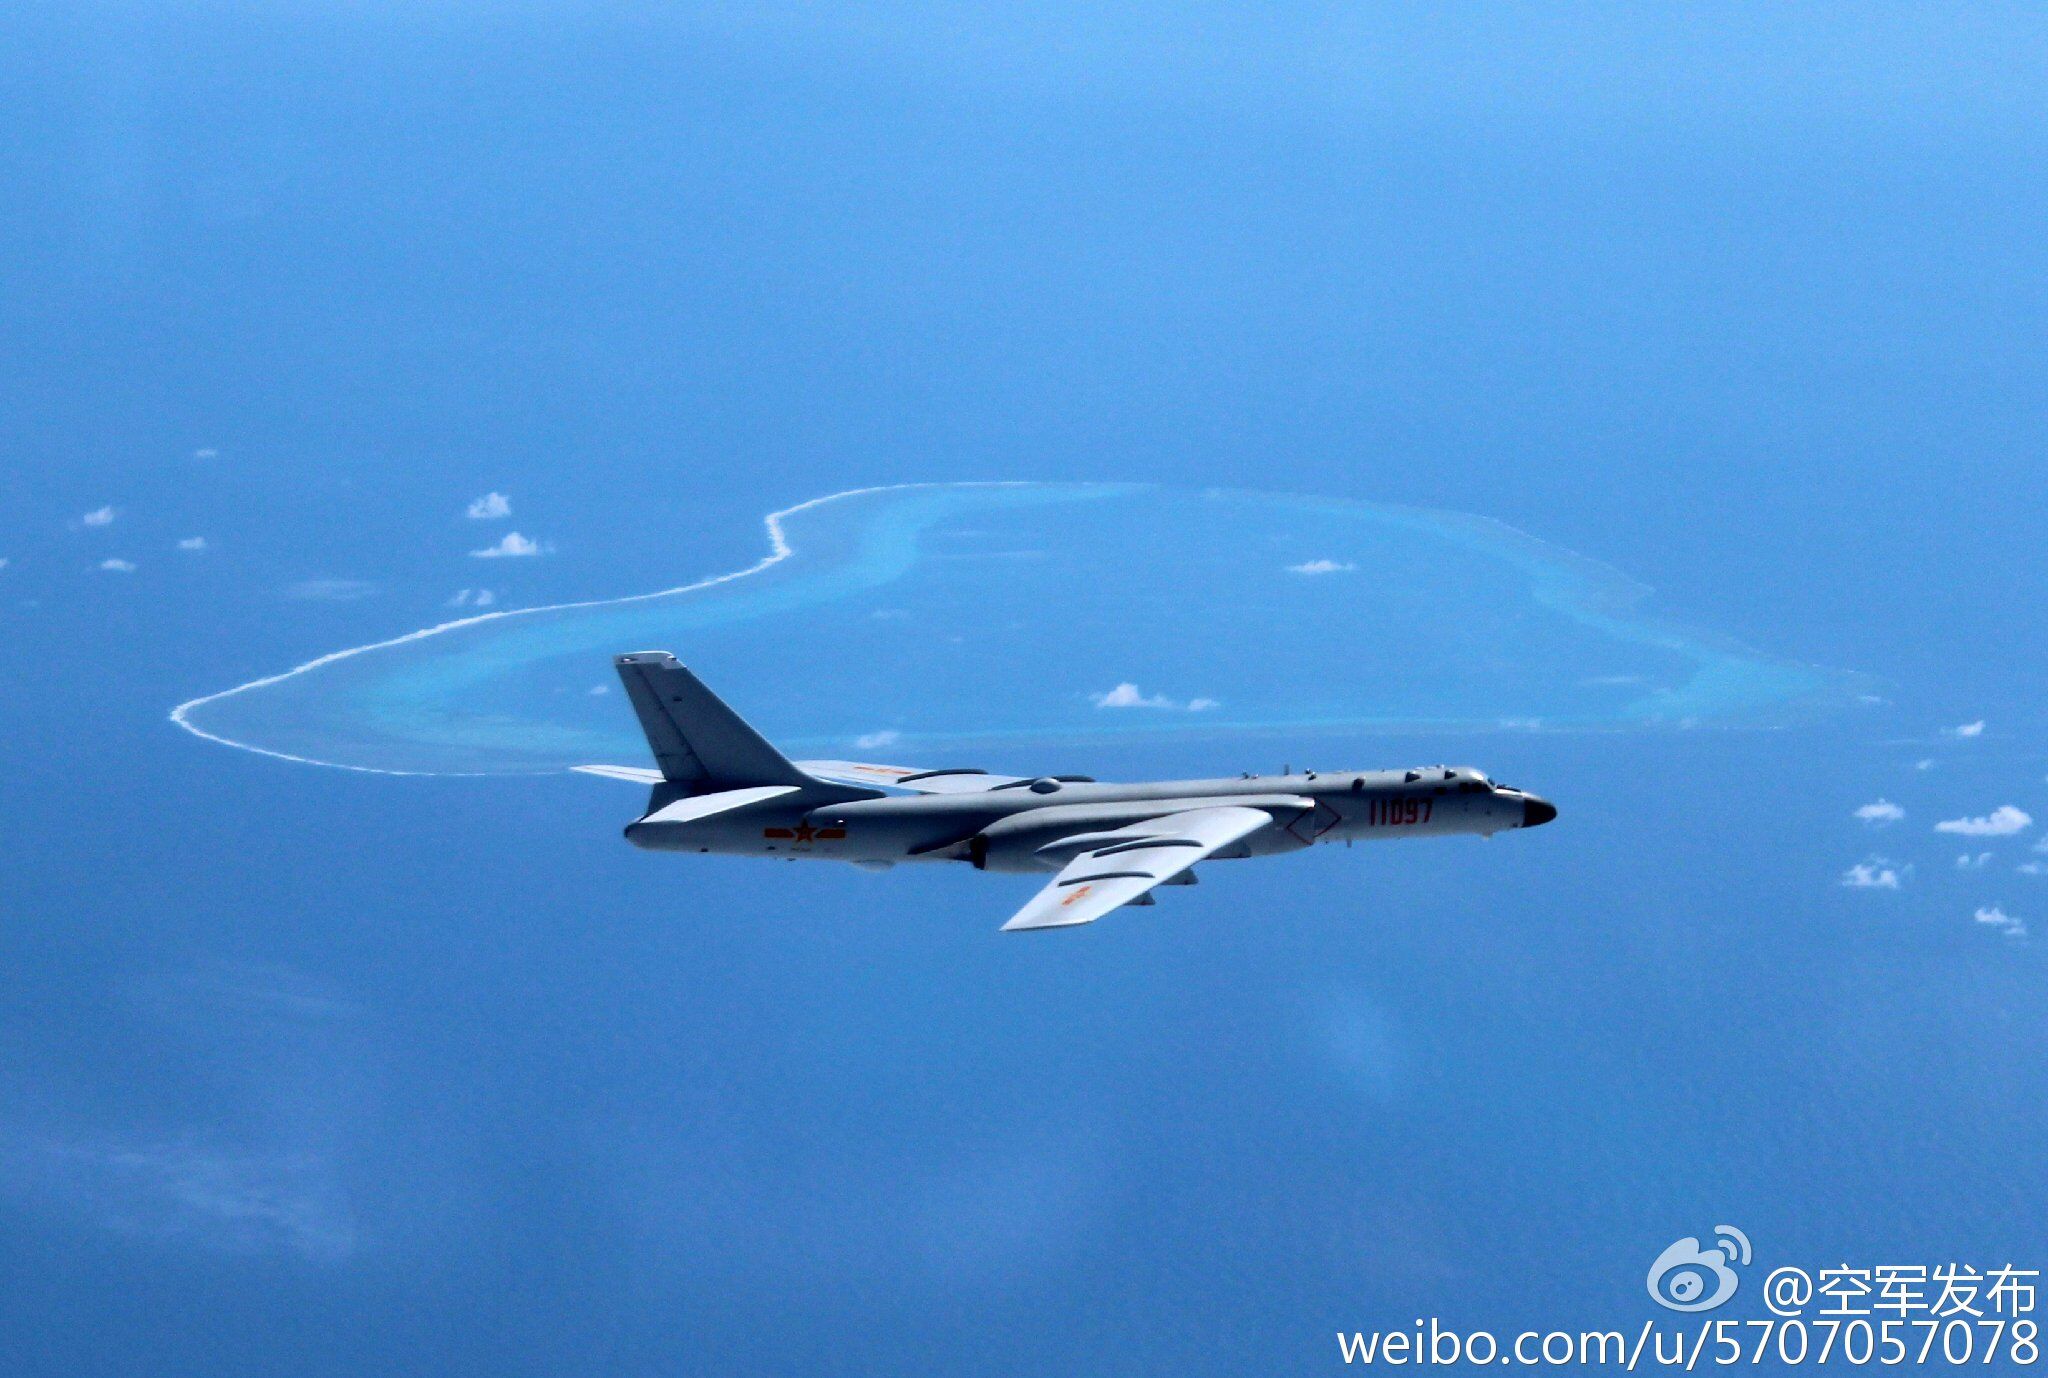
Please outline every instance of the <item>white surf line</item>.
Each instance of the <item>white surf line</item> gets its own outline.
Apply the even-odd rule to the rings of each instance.
[[[785,518],[842,499],[879,493],[943,487],[1033,487],[1032,481],[976,481],[972,482],[920,482],[870,486],[831,493],[767,514],[764,520],[771,552],[748,568],[653,592],[611,598],[591,599],[492,612],[444,622],[395,637],[328,653],[279,673],[185,701],[171,710],[168,720],[189,733],[213,743],[293,763],[390,776],[425,777],[475,777],[500,774],[496,772],[448,772],[387,769],[327,761],[271,749],[215,734],[195,725],[188,716],[195,709],[252,690],[264,688],[356,655],[422,640],[446,632],[491,621],[545,613],[647,601],[705,589],[755,575],[789,558],[794,552],[782,525]]]

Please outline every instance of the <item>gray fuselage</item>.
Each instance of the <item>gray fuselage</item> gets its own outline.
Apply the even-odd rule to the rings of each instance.
[[[844,799],[822,798],[807,790],[679,823],[647,818],[628,826],[626,836],[637,846],[659,850],[838,860],[874,868],[903,861],[962,861],[1000,872],[1056,870],[1065,860],[1060,841],[1142,822],[1165,813],[1229,804],[1251,804],[1273,815],[1274,823],[1215,855],[1220,859],[1275,854],[1327,842],[1455,834],[1481,834],[1547,823],[1557,811],[1544,800],[1495,783],[1471,768],[1433,766],[1396,771],[1316,772],[1216,779],[1121,783],[1044,779],[1018,782],[983,791]]]

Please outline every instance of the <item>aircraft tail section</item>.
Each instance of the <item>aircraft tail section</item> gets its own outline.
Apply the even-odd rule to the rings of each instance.
[[[810,788],[820,783],[796,767],[668,652],[642,652],[616,656],[614,662],[664,780],[694,794],[716,787],[785,785]]]

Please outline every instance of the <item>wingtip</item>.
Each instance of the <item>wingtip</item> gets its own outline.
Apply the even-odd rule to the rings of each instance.
[[[1006,932],[1024,932],[1047,931],[1083,925],[1094,921],[1093,917],[1083,918],[1067,918],[1063,917],[1030,919],[1020,916],[1005,923],[999,931]]]

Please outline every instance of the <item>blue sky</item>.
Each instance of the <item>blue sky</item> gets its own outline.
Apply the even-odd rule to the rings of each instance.
[[[1643,1267],[1676,1237],[1735,1222],[1771,1261],[2039,1263],[2045,877],[2025,870],[2046,817],[2040,474],[2048,26],[2028,8],[1312,9],[359,6],[19,7],[0,20],[11,135],[0,148],[0,696],[8,722],[0,928],[0,1341],[22,1372],[1274,1372],[1331,1362],[1329,1332],[1439,1315],[1468,1327],[1643,1320]],[[396,780],[273,762],[179,734],[172,704],[473,608],[618,596],[751,565],[767,511],[862,484],[977,478],[1221,485],[1477,513],[1616,568],[1654,589],[1656,613],[1790,660],[1870,676],[1884,702],[1783,730],[1119,741],[1052,766],[1123,778],[1333,761],[1466,760],[1559,801],[1558,826],[1488,843],[1338,851],[1240,869],[1055,942],[998,938],[1013,890],[951,869],[879,877],[640,855],[617,839],[638,798],[598,780]],[[1000,648],[973,634],[904,674],[942,677]],[[476,559],[515,530],[537,553]],[[1040,769],[1026,744],[987,767]]]

